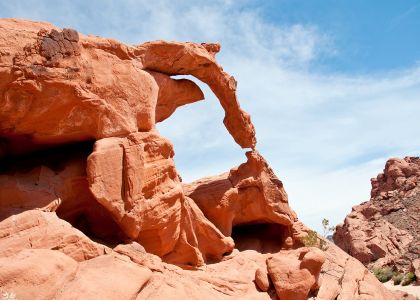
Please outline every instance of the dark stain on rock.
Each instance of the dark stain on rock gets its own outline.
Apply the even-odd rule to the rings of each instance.
[[[50,33],[42,36],[42,39],[40,45],[40,54],[48,60],[56,60],[61,58],[70,56],[75,55],[80,55],[80,47],[78,43],[79,39],[78,31],[71,29],[64,28],[62,32],[52,29]]]

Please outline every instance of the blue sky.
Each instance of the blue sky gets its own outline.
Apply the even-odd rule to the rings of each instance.
[[[291,205],[305,223],[316,229],[320,229],[323,216],[329,218],[333,224],[341,222],[354,205],[369,199],[370,179],[381,171],[387,158],[395,156],[420,155],[420,1],[381,1],[343,0],[213,1],[39,1],[0,1],[0,17],[15,17],[48,21],[60,27],[74,28],[85,34],[92,34],[115,38],[128,43],[137,44],[149,40],[161,39],[202,42],[220,41],[223,50],[216,56],[226,71],[235,76],[238,82],[238,93],[241,104],[251,115],[256,127],[258,141],[257,148],[266,158],[284,184],[289,195]],[[223,172],[244,161],[243,150],[236,145],[223,126],[223,111],[210,91],[201,84],[207,100],[180,109],[168,120],[158,126],[161,133],[174,142],[177,167],[185,181]]]
[[[381,0],[368,1],[362,0],[328,0],[316,1],[294,0],[266,1],[263,10],[263,15],[272,22],[279,24],[299,23],[309,25],[315,24],[319,30],[334,38],[334,44],[339,51],[339,55],[327,57],[321,61],[322,65],[330,70],[337,70],[341,72],[372,72],[412,66],[420,58],[420,51],[418,38],[420,30],[420,1],[416,0],[401,1]]]

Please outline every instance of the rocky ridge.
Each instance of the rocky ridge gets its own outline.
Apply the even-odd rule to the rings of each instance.
[[[416,157],[405,157],[404,159],[392,158],[387,161],[383,172],[371,180],[372,187],[370,200],[354,207],[343,223],[338,226],[333,237],[335,242],[338,246],[370,268],[388,266],[402,272],[412,271],[419,275],[420,253],[420,159]]]
[[[215,57],[220,45],[156,41],[134,46],[126,45],[111,39],[82,35],[71,29],[60,29],[48,23],[9,19],[1,19],[0,27],[0,292],[15,294],[18,299],[67,299],[274,299],[306,299],[311,296],[322,299],[398,299],[409,296],[390,292],[359,262],[330,243],[324,252],[317,248],[304,246],[301,239],[308,231],[290,207],[283,185],[256,149],[255,129],[248,114],[242,110],[236,97],[236,81],[217,64]],[[168,118],[179,106],[202,100],[204,95],[195,83],[187,79],[173,79],[172,75],[191,75],[206,83],[215,94],[225,112],[224,124],[238,145],[248,149],[246,162],[221,175],[205,178],[189,184],[182,183],[173,160],[173,145],[156,130],[155,124]]]

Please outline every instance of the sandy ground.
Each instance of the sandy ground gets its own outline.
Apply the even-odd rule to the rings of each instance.
[[[409,286],[393,285],[392,281],[389,281],[383,284],[389,289],[392,290],[398,290],[406,292],[420,298],[420,286],[408,285]]]

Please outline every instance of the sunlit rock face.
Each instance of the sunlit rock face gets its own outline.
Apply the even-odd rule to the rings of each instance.
[[[345,251],[358,259],[368,267],[383,267],[388,266],[396,269],[401,272],[418,271],[420,248],[420,229],[418,225],[420,218],[420,159],[416,157],[405,157],[404,159],[392,158],[387,161],[383,172],[371,180],[372,187],[370,200],[354,207],[351,212],[345,219],[344,223],[338,226],[333,238],[336,244]]]
[[[300,222],[290,206],[283,184],[256,149],[255,129],[248,114],[241,109],[236,94],[236,81],[217,64],[215,57],[221,45],[158,41],[131,46],[110,39],[82,35],[71,29],[60,29],[48,23],[8,19],[2,19],[0,26],[0,292],[16,294],[18,299],[76,299],[249,299],[303,299],[318,294],[318,299],[394,299],[394,295],[383,287],[361,264],[330,243],[325,251],[311,247],[303,247],[302,239],[309,230]],[[173,79],[173,75],[191,75],[207,84],[217,97],[225,112],[224,123],[228,132],[241,148],[247,148],[246,162],[221,175],[200,179],[192,183],[182,183],[173,160],[175,152],[170,141],[160,135],[154,124],[166,120],[180,106],[202,100],[205,96],[195,83],[186,79]]]

